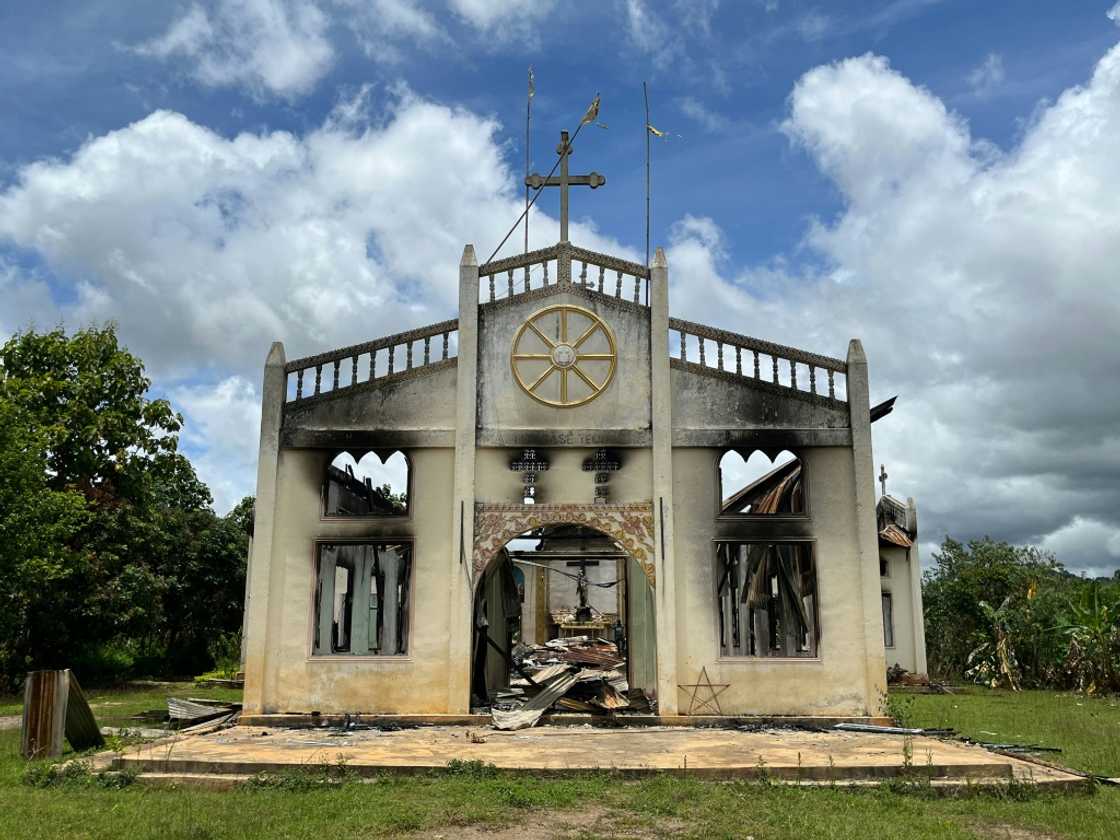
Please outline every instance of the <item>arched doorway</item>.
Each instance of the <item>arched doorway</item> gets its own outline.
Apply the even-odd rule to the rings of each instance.
[[[596,713],[619,710],[651,711],[656,699],[656,640],[653,587],[645,566],[612,535],[584,523],[567,521],[537,525],[517,534],[489,554],[489,559],[476,575],[472,620],[471,673],[471,707],[479,710],[533,696],[537,683],[534,676],[565,663],[585,677],[557,703],[560,710]]]

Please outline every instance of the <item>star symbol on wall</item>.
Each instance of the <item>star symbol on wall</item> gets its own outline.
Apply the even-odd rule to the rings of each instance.
[[[691,695],[687,715],[702,714],[706,708],[710,709],[714,708],[714,714],[723,715],[718,698],[731,684],[713,684],[707,674],[705,665],[701,670],[697,683],[693,684],[678,684],[678,688],[687,692],[691,689]],[[699,696],[701,691],[706,689],[710,696],[706,699]]]

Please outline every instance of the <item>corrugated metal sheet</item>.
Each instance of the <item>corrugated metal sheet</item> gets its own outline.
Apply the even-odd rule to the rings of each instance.
[[[879,532],[879,538],[881,542],[894,545],[905,548],[909,548],[914,544],[909,535],[895,524],[891,523],[882,528]]]

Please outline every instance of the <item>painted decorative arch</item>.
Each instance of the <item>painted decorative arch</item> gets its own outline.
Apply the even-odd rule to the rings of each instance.
[[[597,530],[613,539],[640,564],[651,586],[656,585],[653,511],[651,503],[601,504],[552,504],[524,505],[504,503],[476,503],[473,554],[473,572],[476,580],[496,554],[511,540],[528,531],[545,526],[563,524],[578,524]]]

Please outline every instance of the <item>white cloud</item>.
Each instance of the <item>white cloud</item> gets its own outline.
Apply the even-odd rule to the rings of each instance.
[[[679,55],[682,43],[680,39],[674,37],[673,33],[667,24],[641,0],[626,0],[625,11],[625,21],[628,35],[633,44],[640,50],[650,56],[657,67],[665,67]]]
[[[31,328],[42,330],[52,329],[59,321],[60,315],[46,282],[0,257],[0,299],[5,303],[0,309],[0,344],[16,332]]]
[[[1120,26],[1120,2],[1119,2],[1106,12],[1106,17],[1112,21],[1117,25]]]
[[[336,15],[350,28],[368,58],[381,63],[393,63],[403,60],[400,43],[405,42],[414,47],[449,44],[449,36],[434,15],[413,0],[332,0]]]
[[[196,4],[172,23],[163,35],[134,47],[134,52],[156,58],[186,60],[190,74],[205,85],[217,87],[240,86],[259,96],[272,95],[291,99],[308,93],[329,70],[334,58],[334,49],[327,36],[329,19],[312,0],[219,0],[211,12]]]
[[[674,0],[674,9],[681,22],[682,26],[690,31],[705,37],[711,37],[713,20],[719,8],[720,0]]]
[[[60,281],[57,300],[44,282],[12,265],[0,264],[0,293],[11,306],[0,307],[0,330],[13,331],[31,320],[48,329],[63,319],[70,328],[115,319],[122,339],[188,415],[185,443],[194,447],[198,467],[222,505],[234,502],[252,485],[257,430],[255,385],[272,340],[283,340],[290,359],[455,316],[459,261],[464,243],[473,242],[483,260],[522,211],[517,175],[508,167],[493,120],[414,97],[404,89],[374,108],[365,87],[354,100],[344,101],[323,125],[301,137],[284,131],[223,137],[177,113],[160,110],[133,124],[88,141],[68,159],[34,163],[21,169],[14,184],[0,194],[0,242],[34,255]],[[572,221],[574,242],[636,259],[637,253],[601,236],[585,222]],[[544,213],[533,213],[531,247],[555,243],[558,224]],[[590,212],[592,198],[575,204],[576,214]]]
[[[718,229],[711,220],[688,220],[676,227],[669,253],[673,306],[682,316],[840,356],[849,337],[862,337],[870,362],[873,401],[901,394],[895,413],[875,425],[876,463],[887,462],[893,492],[916,497],[922,512],[923,540],[989,535],[1018,543],[1039,542],[1061,547],[1071,568],[1096,568],[1107,564],[1058,534],[1078,517],[1114,531],[1120,527],[1120,433],[1120,375],[1115,364],[1120,328],[1116,265],[1120,265],[1120,164],[1110,140],[1120,133],[1120,46],[1103,56],[1088,84],[1071,89],[1039,112],[1018,146],[1002,154],[978,156],[967,125],[938,99],[871,54],[811,70],[796,84],[784,129],[838,188],[846,206],[836,219],[812,224],[804,244],[817,269],[795,269],[779,261],[737,272],[728,265]]]
[[[696,122],[707,132],[716,133],[724,130],[729,126],[730,122],[727,117],[712,110],[703,103],[694,97],[686,96],[677,99],[676,104],[683,114]]]
[[[1120,564],[1120,528],[1097,520],[1076,516],[1068,524],[1047,535],[1041,543],[1042,547],[1053,552],[1060,558],[1077,558],[1076,567],[1092,576],[1110,575]]]
[[[517,38],[529,38],[556,6],[556,0],[448,0],[451,9],[480,32],[493,35],[502,40]],[[543,33],[538,32],[535,41],[542,40]]]
[[[827,35],[831,28],[831,21],[827,15],[817,11],[810,11],[800,16],[796,22],[796,28],[802,39],[808,42],[819,41]]]
[[[970,89],[974,96],[981,98],[989,96],[1004,83],[1006,75],[1002,57],[995,53],[989,53],[981,64],[974,68],[967,76],[967,81]]]
[[[185,420],[181,443],[189,454],[200,478],[208,484],[214,497],[214,508],[221,514],[227,513],[243,496],[254,494],[261,413],[260,396],[255,386],[239,375],[221,379],[216,385],[179,386],[171,390],[170,396],[174,407],[183,413]]]
[[[201,364],[255,375],[272,339],[284,339],[290,356],[358,341],[447,317],[456,303],[457,264],[464,242],[473,241],[484,258],[521,212],[516,175],[507,166],[491,120],[404,94],[388,101],[373,121],[360,105],[345,102],[324,125],[302,137],[283,132],[222,137],[177,113],[158,111],[132,125],[86,142],[69,160],[34,163],[21,170],[17,184],[0,194],[0,237],[38,254],[58,275],[83,278],[71,291],[77,299],[64,307],[68,322],[118,319],[133,349],[163,375],[187,375]],[[531,228],[540,242],[555,240],[555,223],[538,213]],[[593,246],[604,242],[587,225],[578,225],[576,235]]]

